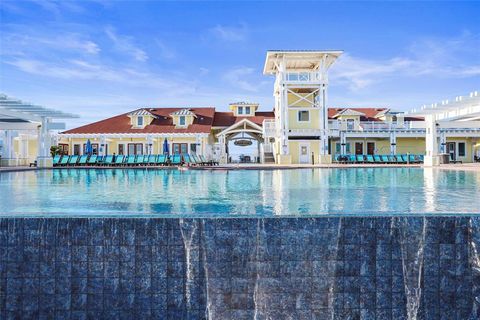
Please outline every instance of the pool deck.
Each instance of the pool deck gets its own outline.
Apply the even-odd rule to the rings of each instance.
[[[402,168],[406,167],[415,168],[421,168],[425,166],[417,164],[406,165],[404,164],[337,164],[312,165],[308,164],[304,165],[297,164],[293,165],[258,164],[227,164],[229,165],[211,166],[193,166],[189,167],[163,166],[146,166],[124,167],[107,166],[65,167],[41,168],[21,166],[15,167],[0,167],[0,172],[28,171],[43,170],[72,169],[146,169],[144,168],[165,170],[181,168],[185,170],[256,170],[260,169],[265,170],[290,169],[321,168]],[[438,166],[432,168],[446,170],[460,170],[480,172],[480,163],[468,163],[464,164],[447,164]]]

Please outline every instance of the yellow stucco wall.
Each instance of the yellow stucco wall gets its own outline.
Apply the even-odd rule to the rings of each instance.
[[[313,152],[315,161],[316,163],[318,160],[319,155],[320,141],[318,140],[290,140],[289,143],[289,150],[291,157],[291,163],[296,164],[300,163],[300,145],[303,144],[307,144],[309,147],[308,163],[311,163],[312,152]]]
[[[287,100],[288,98],[288,104],[289,106],[298,107],[311,107],[313,102],[313,95],[309,95],[309,93],[297,93],[297,95],[296,95],[292,93],[288,93]],[[304,97],[306,99],[300,99],[298,96]]]
[[[289,108],[288,112],[289,116],[288,125],[290,129],[316,129],[320,128],[319,119],[319,111],[318,109],[310,108]],[[298,111],[300,111],[301,110],[308,110],[310,114],[309,115],[309,121],[307,122],[299,122],[298,119]]]
[[[125,154],[128,152],[128,143],[141,143],[145,146],[147,142],[146,138],[107,138],[106,142],[108,146],[108,154],[118,153],[118,144],[124,144],[125,146],[124,150]],[[63,138],[59,140],[59,144],[69,144],[69,153],[73,154],[74,145],[79,143],[81,152],[83,152],[83,144],[86,144],[88,138]],[[171,153],[172,143],[196,143],[197,141],[195,137],[179,137],[177,138],[167,138]],[[152,141],[152,154],[159,154],[163,152],[163,148],[164,138],[153,138]],[[100,144],[101,138],[90,138],[90,142],[93,144]],[[201,138],[200,141],[201,143],[205,143],[205,138]],[[197,148],[201,148],[201,146],[197,146]]]

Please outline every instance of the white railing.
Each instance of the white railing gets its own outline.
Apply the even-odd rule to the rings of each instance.
[[[287,82],[319,82],[324,80],[321,73],[319,72],[286,72],[288,73],[284,73],[284,78],[283,80]]]
[[[275,135],[276,129],[275,120],[273,119],[265,119],[263,122],[262,126],[263,128],[263,133],[264,137],[274,137]]]
[[[321,130],[319,129],[290,129],[288,134],[290,135],[288,136],[320,136],[321,134]]]

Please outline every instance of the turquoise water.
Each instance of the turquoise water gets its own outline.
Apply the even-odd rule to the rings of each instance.
[[[355,168],[335,169],[253,170],[208,171],[202,170],[107,169],[103,170],[69,169],[0,173],[0,216],[34,215],[103,216],[111,215],[122,216],[167,215],[206,216],[228,216],[232,215],[255,216],[341,215],[445,214],[480,214],[480,172],[474,172],[413,168]]]

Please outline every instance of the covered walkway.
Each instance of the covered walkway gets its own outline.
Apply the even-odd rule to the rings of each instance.
[[[39,167],[46,167],[51,166],[52,159],[50,153],[50,147],[55,144],[54,135],[56,131],[65,129],[65,123],[61,122],[55,122],[54,120],[58,119],[79,118],[76,115],[59,111],[30,103],[1,94],[0,99],[0,166],[20,166],[25,165],[36,160]]]
[[[466,96],[458,96],[453,101],[445,100],[440,103],[435,103],[429,106],[424,105],[419,109],[414,109],[407,114],[413,116],[421,116],[425,118],[426,128],[426,143],[425,166],[436,166],[440,164],[439,154],[447,153],[445,136],[439,136],[438,127],[443,123],[448,122],[449,126],[461,129],[468,131],[473,129],[477,132],[480,127],[480,97],[477,90]],[[480,151],[480,134],[473,148],[472,152],[477,155]],[[471,135],[474,133],[468,133]]]

